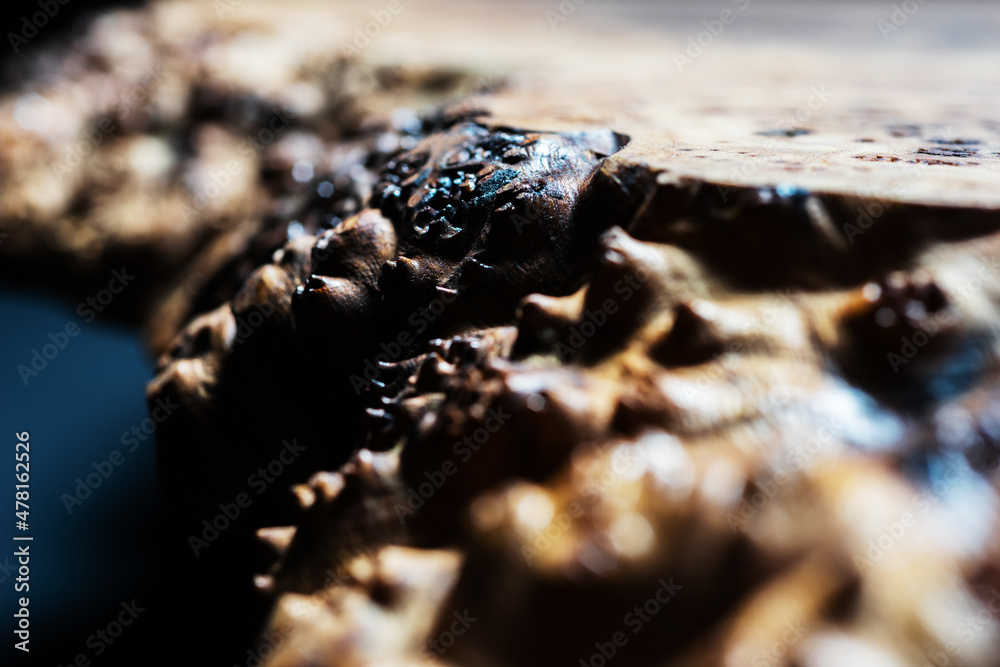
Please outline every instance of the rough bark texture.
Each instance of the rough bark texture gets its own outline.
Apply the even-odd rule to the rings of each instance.
[[[43,87],[47,111],[24,115],[38,100],[21,91],[3,98],[0,216],[8,265],[59,282],[98,280],[120,262],[142,262],[144,281],[120,315],[145,326],[159,359],[148,397],[182,406],[157,432],[164,488],[178,513],[195,525],[246,487],[248,476],[280,459],[283,471],[240,528],[256,528],[273,563],[255,582],[274,602],[267,633],[285,636],[268,666],[323,664],[549,665],[610,660],[642,665],[828,664],[994,664],[1000,633],[990,602],[998,585],[997,462],[1000,455],[1000,126],[989,112],[1000,99],[996,52],[972,27],[998,21],[996,10],[962,5],[945,10],[926,4],[901,23],[861,5],[791,18],[779,48],[751,50],[741,27],[772,30],[756,4],[737,2],[703,18],[674,7],[671,27],[655,26],[648,6],[406,5],[370,38],[363,31],[385,7],[243,5],[219,16],[183,2],[103,18],[88,38],[91,60],[67,57]],[[145,66],[159,63],[166,74],[77,168],[60,174],[54,126],[71,136],[115,111],[116,92],[142,83]],[[147,61],[114,56],[126,35]],[[275,116],[284,123],[265,143],[259,134]],[[845,49],[814,43],[830,31]]]

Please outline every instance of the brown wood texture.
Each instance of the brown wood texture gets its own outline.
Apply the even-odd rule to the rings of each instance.
[[[851,241],[894,202],[993,211],[1000,208],[999,50],[995,41],[1000,12],[990,3],[924,3],[897,9],[862,3],[723,2],[708,4],[638,2],[606,3],[379,2],[220,3],[169,2],[102,21],[83,47],[55,40],[42,67],[23,55],[24,82],[0,101],[5,137],[1,157],[0,233],[9,235],[0,246],[4,280],[47,286],[78,297],[93,291],[122,260],[140,258],[148,277],[116,306],[114,315],[133,321],[155,319],[149,327],[154,349],[162,349],[192,308],[188,303],[217,269],[238,256],[262,233],[261,217],[281,212],[266,176],[295,150],[260,151],[220,197],[204,208],[198,199],[205,175],[224,166],[242,137],[240,124],[197,115],[200,90],[220,98],[247,96],[306,109],[296,127],[319,138],[327,155],[359,124],[375,128],[401,107],[417,110],[453,102],[490,113],[496,122],[537,130],[614,129],[632,141],[614,160],[620,165],[649,165],[662,182],[803,189],[838,199],[822,224],[831,237]],[[159,72],[143,96],[121,112],[123,98],[146,86],[150,72]],[[151,159],[154,174],[138,177],[130,163]],[[91,155],[86,133],[100,139]],[[93,134],[109,118],[114,130]],[[65,172],[71,158],[83,165]],[[192,145],[191,157],[177,148]]]

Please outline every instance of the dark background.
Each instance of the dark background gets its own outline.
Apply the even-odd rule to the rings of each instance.
[[[173,522],[163,504],[157,484],[153,439],[129,454],[120,442],[123,433],[149,416],[143,394],[154,364],[136,331],[115,323],[113,312],[100,314],[88,325],[76,313],[76,303],[61,301],[41,291],[0,286],[0,434],[3,438],[0,471],[0,507],[9,508],[0,535],[0,633],[4,665],[70,665],[81,652],[95,665],[244,665],[263,617],[264,604],[252,592],[250,574],[228,566],[235,561],[246,563],[247,536],[218,541],[196,559],[187,545],[186,532]],[[141,1],[93,2],[70,0],[15,55],[7,33],[22,33],[22,17],[41,11],[37,1],[12,0],[0,8],[0,88],[5,89],[31,76],[42,54],[52,46],[70,48],[72,35],[84,30],[95,13],[106,8],[140,6]],[[31,434],[30,563],[31,654],[13,649],[16,605],[15,572],[5,576],[5,567],[16,566],[14,534],[13,515],[15,433],[27,430]],[[122,450],[126,460],[70,516],[60,496],[74,493],[77,477],[84,478],[115,449]],[[76,322],[82,330],[26,387],[16,369],[19,364],[30,365],[31,351],[49,343],[48,334],[63,331],[68,322]],[[122,607],[133,600],[144,611],[99,657],[87,640],[117,618]],[[210,589],[219,606],[191,593]]]
[[[87,324],[76,314],[76,303],[63,302],[41,292],[0,287],[0,419],[3,441],[0,492],[9,511],[0,534],[0,609],[5,620],[0,625],[5,665],[69,665],[81,652],[95,665],[152,665],[191,661],[200,665],[246,665],[245,646],[251,644],[260,622],[262,606],[246,585],[227,589],[229,580],[218,576],[240,546],[220,541],[196,559],[188,548],[184,533],[170,519],[158,491],[152,438],[130,454],[120,442],[123,433],[149,416],[144,397],[145,384],[152,376],[152,361],[135,331],[114,323],[112,314]],[[22,17],[40,11],[37,2],[16,1],[3,5],[0,51],[0,86],[28,76],[39,55],[51,45],[69,46],[71,34],[82,29],[96,10],[116,6],[138,6],[139,2],[112,3],[71,0],[15,56],[7,33],[21,33]],[[13,515],[15,433],[26,430],[31,434],[30,586],[31,654],[13,650],[16,600],[13,571],[5,576],[5,568],[16,565],[15,551]],[[26,387],[16,369],[19,364],[30,365],[31,351],[49,343],[48,334],[63,331],[68,322],[76,322],[82,330]],[[115,449],[123,450],[125,460],[82,505],[69,514],[60,496],[74,493],[77,477],[84,478]],[[97,630],[105,628],[132,599],[144,612],[98,657],[87,641]],[[222,609],[190,594],[201,586],[208,586],[227,602]]]
[[[96,665],[171,665],[193,652],[198,665],[246,665],[246,647],[252,644],[262,620],[263,604],[250,590],[251,572],[244,570],[249,539],[232,531],[196,558],[188,546],[185,531],[175,524],[164,507],[158,490],[152,438],[130,453],[121,444],[122,434],[148,417],[144,396],[145,383],[152,377],[152,363],[136,333],[99,317],[88,325],[75,313],[76,306],[39,293],[0,289],[0,423],[3,437],[0,493],[6,510],[0,537],[0,588],[4,665],[68,665],[82,652]],[[17,565],[12,553],[21,544],[30,544],[30,656],[13,649],[13,614],[16,610],[15,573],[5,574],[3,568]],[[16,531],[13,513],[15,433],[30,431],[31,459],[29,532]],[[82,330],[26,387],[16,369],[19,364],[30,365],[31,351],[49,343],[48,334],[65,330],[66,322],[76,322]],[[74,493],[77,477],[84,478],[116,448],[126,459],[70,516],[61,496]],[[145,610],[98,658],[86,640],[119,616],[122,602],[132,602]],[[13,534],[34,536],[32,542],[12,542]],[[196,591],[211,591],[199,598]]]
[[[58,10],[27,44],[19,44],[16,55],[8,34],[12,32],[20,36],[24,29],[23,18],[28,16],[29,22],[33,14],[42,11],[38,4],[38,0],[7,0],[0,9],[0,24],[2,39],[0,43],[0,61],[4,68],[5,77],[9,78],[11,72],[24,68],[29,60],[43,50],[50,44],[64,44],[68,42],[67,35],[83,28],[91,15],[102,9],[113,7],[136,7],[145,3],[136,0],[124,0],[117,2],[78,0],[70,0],[65,4],[58,4],[58,0],[53,0],[58,6]]]

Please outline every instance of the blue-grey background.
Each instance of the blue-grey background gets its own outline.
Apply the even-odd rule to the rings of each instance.
[[[125,456],[125,461],[70,516],[59,496],[74,492],[77,477],[85,478],[95,461],[104,461],[114,449],[124,450],[120,442],[122,433],[148,416],[143,387],[151,376],[152,363],[141,344],[137,333],[98,319],[87,325],[75,314],[75,307],[38,294],[6,290],[0,292],[0,476],[1,519],[0,580],[5,576],[6,557],[15,566],[13,534],[22,534],[14,528],[14,448],[17,432],[29,431],[31,447],[30,512],[31,557],[30,594],[32,664],[56,664],[83,651],[93,658],[94,649],[86,646],[87,637],[116,617],[122,601],[133,600],[150,610],[181,572],[171,567],[173,547],[162,529],[165,520],[157,490],[152,439]],[[78,323],[82,330],[26,387],[17,371],[17,364],[30,365],[31,350],[49,343],[48,333],[62,331],[70,320]],[[0,586],[4,622],[0,626],[6,650],[10,649],[16,597],[13,587],[15,574],[9,573]],[[112,662],[117,645],[111,645],[93,664]],[[135,622],[136,626],[153,620],[143,612]]]

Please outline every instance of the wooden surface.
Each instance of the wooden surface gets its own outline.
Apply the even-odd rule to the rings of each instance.
[[[419,110],[456,102],[491,113],[497,121],[538,131],[610,128],[632,140],[615,159],[619,164],[650,165],[661,181],[806,190],[845,200],[832,223],[848,241],[859,212],[901,202],[993,211],[1000,209],[1000,46],[993,37],[1000,29],[1000,8],[990,3],[925,3],[908,16],[876,3],[681,2],[406,2],[358,2],[302,2],[277,4],[247,0],[232,4],[176,1],[155,4],[144,14],[121,14],[98,23],[88,52],[100,54],[82,65],[72,59],[77,43],[44,32],[15,65],[23,84],[0,99],[5,137],[0,156],[0,232],[10,235],[0,247],[4,280],[48,286],[79,299],[93,291],[122,258],[143,257],[151,278],[129,294],[118,316],[133,321],[155,318],[170,320],[152,346],[160,350],[189,311],[184,303],[218,267],[244,250],[266,211],[281,210],[265,192],[264,165],[255,160],[225,196],[191,222],[184,213],[197,199],[200,174],[219,166],[240,138],[240,127],[219,127],[213,119],[187,123],[196,87],[205,84],[234,97],[251,94],[265,102],[305,104],[300,127],[322,138],[328,156],[353,122],[376,128],[400,108]],[[165,126],[122,122],[83,167],[60,179],[52,172],[74,144],[140,83],[148,67],[162,67],[164,74],[140,110],[153,109]],[[194,147],[165,183],[112,175],[106,166],[145,136]],[[60,110],[48,116],[31,111],[31,95],[41,95]],[[25,129],[24,115],[48,121]]]
[[[659,577],[676,575],[686,589],[620,664],[713,665],[759,663],[783,636],[790,611],[802,611],[812,637],[786,654],[797,665],[842,664],[844,646],[881,664],[917,664],[943,646],[996,586],[996,407],[1000,352],[993,252],[998,246],[998,9],[987,3],[926,3],[888,33],[892,4],[730,2],[698,3],[266,2],[171,2],[99,20],[84,46],[56,47],[0,104],[0,279],[56,289],[77,300],[94,293],[123,262],[139,276],[115,305],[121,318],[145,326],[151,349],[163,352],[149,397],[175,399],[181,407],[156,432],[161,471],[171,507],[197,525],[248,486],[248,474],[275,459],[274,444],[291,432],[308,451],[226,535],[239,557],[217,561],[211,585],[191,591],[208,623],[177,612],[176,625],[205,627],[219,646],[241,640],[230,630],[249,613],[224,587],[249,588],[255,565],[243,540],[263,525],[284,561],[255,582],[277,594],[271,628],[295,624],[295,637],[270,664],[424,664],[423,642],[444,630],[430,628],[446,595],[485,619],[445,658],[452,664],[572,664],[620,629],[622,612],[655,592]],[[404,214],[388,225],[376,211],[352,218],[380,179],[393,145],[462,144],[461,133],[509,135],[503,124],[530,131],[615,130],[630,142],[605,160],[611,141],[586,146],[588,174],[572,221],[610,231],[558,261],[574,280],[561,282],[544,262],[529,286],[515,284],[519,266],[487,276],[514,298],[515,287],[539,291],[521,305],[470,290],[470,318],[443,344],[432,330],[395,367],[398,377],[361,396],[347,377],[388,352],[379,339],[404,329],[393,322],[421,305],[404,287],[441,287],[432,271],[393,283],[392,275],[436,255]],[[458,437],[477,434],[488,408],[509,409],[512,423],[409,524],[384,503],[442,467]],[[970,460],[968,495],[951,495],[878,566],[859,569],[857,558],[904,516],[943,460],[940,450]],[[562,508],[601,480],[605,498],[532,567],[521,548],[537,544],[524,508]],[[649,528],[613,574],[593,557],[606,526]],[[108,117],[120,124],[64,179],[52,170],[76,141]],[[239,146],[280,107],[297,112],[288,130],[245,158]],[[846,427],[807,467],[783,476],[831,414]],[[631,448],[646,471],[607,489],[608,452]],[[325,177],[347,192],[343,221],[315,224],[331,206],[312,196]],[[502,263],[545,244],[500,234],[486,237]],[[955,664],[986,666],[1000,637],[990,626]],[[788,490],[736,527],[728,518],[783,478]],[[164,73],[125,119],[114,106],[161,65]],[[483,123],[433,132],[440,107],[479,116]],[[197,197],[231,160],[242,160],[230,183],[203,206]],[[345,551],[408,541],[420,551],[380,550],[375,561],[346,562]],[[594,311],[622,312],[601,334],[573,343]],[[426,186],[450,196],[439,164],[413,183],[412,202]],[[643,298],[613,300],[631,274],[651,277]],[[546,166],[571,140],[549,135],[533,159]],[[928,350],[911,356],[897,341],[920,335]],[[549,196],[552,210],[577,200],[572,187]],[[342,250],[333,261],[313,263],[329,246]],[[241,330],[266,307],[261,329]],[[160,635],[176,640],[170,621],[159,621]],[[919,330],[937,312],[935,330]]]

